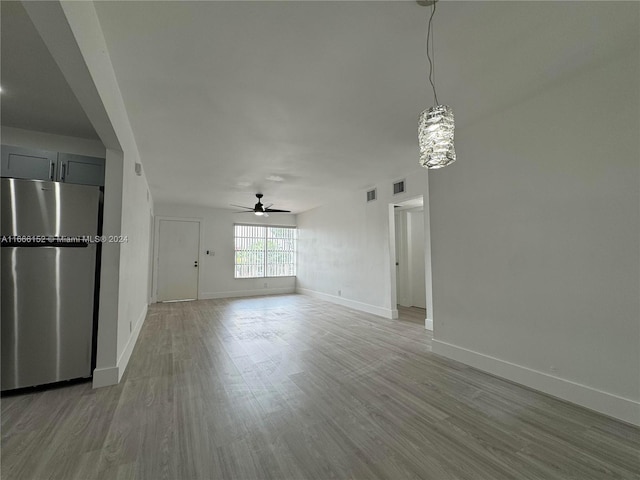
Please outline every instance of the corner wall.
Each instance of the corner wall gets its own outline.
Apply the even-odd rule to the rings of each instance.
[[[123,186],[122,199],[123,205],[121,234],[126,240],[120,244],[120,269],[117,354],[120,379],[123,374],[136,342],[138,335],[146,316],[148,303],[148,286],[150,271],[149,265],[150,251],[150,224],[149,217],[153,215],[153,204],[144,173],[140,176],[135,175],[135,159],[129,159],[125,156],[123,172]]]
[[[434,297],[434,352],[635,424],[640,424],[640,227],[639,148],[640,75],[638,46],[631,45],[628,51],[537,96],[456,133],[457,162],[430,178],[430,196]]]
[[[109,55],[96,11],[92,2],[62,2],[61,6],[99,95],[121,149],[111,153],[114,160],[118,157],[118,171],[121,188],[121,209],[119,225],[111,224],[112,230],[108,231],[106,222],[104,235],[121,235],[125,241],[110,246],[111,250],[119,249],[119,259],[118,296],[112,300],[117,301],[116,344],[102,342],[103,350],[107,350],[109,357],[103,365],[98,365],[94,374],[94,386],[101,386],[119,382],[124,373],[146,315],[148,303],[147,290],[149,270],[149,216],[153,214],[153,204],[144,170],[140,176],[135,175],[135,163],[142,163],[134,135]],[[117,382],[113,381],[116,374]]]
[[[298,215],[298,264],[297,291],[370,313],[388,318],[397,318],[395,283],[395,231],[390,231],[390,224],[394,215],[392,204],[422,195],[426,201],[428,197],[427,171],[420,167],[376,185],[378,198],[374,201],[366,203],[366,189],[350,192],[328,204]],[[427,314],[429,318],[431,300],[430,291],[430,257],[427,253],[425,260],[427,275]],[[404,194],[392,195],[392,183],[402,177],[406,178],[406,190]],[[424,224],[429,226],[428,211],[425,207]],[[429,252],[429,239],[425,238],[424,252]]]
[[[149,217],[152,213],[153,203],[144,173],[139,177],[134,174],[134,165],[141,162],[135,139],[112,65],[93,2],[62,2],[53,0],[46,2],[23,2],[24,7],[75,95],[83,108],[106,149],[106,161],[103,233],[107,236],[126,236],[127,241],[122,243],[107,243],[103,245],[97,357],[97,363],[93,378],[94,388],[118,383],[125,370],[146,314],[149,247]]]

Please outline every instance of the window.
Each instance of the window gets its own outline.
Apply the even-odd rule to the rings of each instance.
[[[234,229],[235,255],[235,278],[277,277],[288,276],[296,276],[296,227],[283,227],[252,225],[243,225],[235,224]]]

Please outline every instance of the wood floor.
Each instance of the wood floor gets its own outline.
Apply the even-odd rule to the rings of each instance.
[[[426,310],[422,308],[413,306],[408,307],[397,305],[398,314],[398,320],[402,322],[410,322],[419,324],[425,327]]]
[[[2,479],[375,479],[640,479],[640,429],[502,380],[430,353],[430,335],[421,324],[388,320],[298,295],[260,298],[215,300],[152,305],[123,381],[118,386],[92,390],[88,384],[2,399]]]

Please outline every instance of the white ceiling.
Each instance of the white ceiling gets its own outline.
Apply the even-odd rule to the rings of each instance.
[[[3,90],[1,97],[1,125],[89,139],[98,139],[98,136],[60,70],[56,64],[20,2],[2,0],[0,4],[1,8],[1,24],[0,28],[1,46],[1,71],[0,84]]]
[[[416,121],[420,111],[434,103],[427,78],[425,38],[428,10],[412,1],[370,2],[240,2],[101,1],[94,2],[155,201],[226,208],[232,203],[253,206],[255,192],[263,191],[265,203],[299,212],[326,203],[342,191],[363,188],[404,174],[417,165]],[[436,73],[439,100],[454,107],[458,137],[486,115],[493,115],[606,60],[627,48],[637,48],[638,6],[637,2],[457,2],[440,0],[434,21]],[[461,168],[473,158],[460,158],[454,168]]]

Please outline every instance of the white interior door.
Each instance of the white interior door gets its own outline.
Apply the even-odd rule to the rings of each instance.
[[[161,220],[159,222],[158,247],[158,301],[167,301],[197,299],[198,285],[198,270],[200,225],[198,221],[182,220]]]

